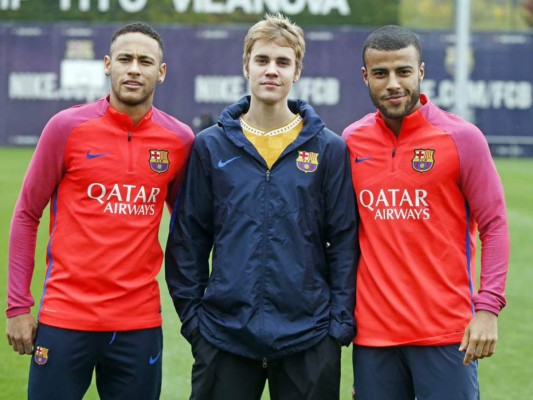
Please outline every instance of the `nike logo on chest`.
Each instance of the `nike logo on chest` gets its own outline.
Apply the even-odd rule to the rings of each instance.
[[[218,165],[219,168],[223,168],[232,162],[242,157],[240,156],[239,156],[223,161],[224,160],[219,160]]]
[[[355,163],[360,163],[365,161],[370,160],[373,158],[371,157],[360,157],[356,156],[355,161]]]
[[[105,156],[108,154],[106,153],[92,154],[89,149],[89,151],[87,151],[86,156],[87,159],[93,159]]]

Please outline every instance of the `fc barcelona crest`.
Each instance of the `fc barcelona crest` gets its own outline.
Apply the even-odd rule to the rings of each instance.
[[[168,155],[169,153],[168,151],[151,149],[149,152],[150,156],[149,161],[150,168],[157,173],[163,173],[167,172],[170,163]]]
[[[319,154],[317,153],[302,151],[298,151],[298,157],[296,161],[297,168],[306,173],[315,172],[318,167],[318,158]]]
[[[435,150],[431,149],[414,149],[414,157],[412,160],[412,166],[415,171],[422,173],[429,171],[433,166],[435,162],[434,157]]]
[[[39,346],[37,346],[35,352],[34,359],[35,363],[39,365],[43,365],[47,363],[48,359],[48,353],[49,349]]]

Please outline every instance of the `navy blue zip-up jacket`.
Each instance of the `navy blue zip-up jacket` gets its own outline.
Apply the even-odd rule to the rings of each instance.
[[[195,329],[212,345],[225,351],[258,360],[275,359],[304,350],[316,344],[329,334],[345,345],[349,344],[355,335],[354,315],[356,268],[358,256],[356,211],[348,156],[344,141],[326,127],[310,105],[302,101],[289,101],[290,111],[300,114],[304,121],[303,129],[295,141],[287,147],[270,170],[255,148],[242,133],[239,117],[248,110],[250,99],[248,95],[224,110],[217,124],[199,133],[193,145],[187,174],[172,218],[166,253],[166,279],[173,302],[182,322],[182,333],[191,343]],[[212,250],[211,272],[208,264]]]

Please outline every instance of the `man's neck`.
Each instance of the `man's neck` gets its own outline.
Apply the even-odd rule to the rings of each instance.
[[[247,123],[264,132],[268,132],[286,125],[292,121],[295,116],[288,107],[286,102],[273,104],[267,104],[260,102],[256,102],[252,101],[249,109],[244,118]]]
[[[110,103],[113,108],[119,112],[123,113],[127,115],[131,118],[134,127],[137,125],[149,111],[151,107],[151,103],[147,103],[139,104],[134,106],[130,106],[120,102],[113,101],[113,99],[110,99]]]

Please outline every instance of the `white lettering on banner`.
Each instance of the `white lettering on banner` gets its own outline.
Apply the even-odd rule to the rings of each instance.
[[[315,105],[324,105],[331,106],[339,103],[340,95],[340,83],[338,79],[334,78],[323,78],[319,77],[315,78],[306,77],[300,79],[297,84],[293,88],[290,97],[302,99]]]
[[[374,213],[374,219],[422,219],[426,220],[430,218],[429,205],[426,199],[428,194],[426,190],[420,189],[409,190],[407,189],[380,189],[377,194],[368,189],[360,190],[359,197],[359,204],[363,207]]]
[[[57,88],[58,76],[56,73],[27,73],[13,72],[9,74],[9,80],[8,93],[9,99],[18,100],[73,100],[89,102],[105,96],[108,90],[105,86],[100,88],[82,87],[84,86],[74,87],[65,87]]]
[[[124,184],[120,185],[115,183],[111,189],[106,188],[105,184],[99,183],[92,183],[87,188],[87,196],[101,204],[105,204],[104,212],[116,214],[139,215],[155,215],[155,204],[161,188],[154,187],[150,188],[148,193],[148,189],[142,186]]]
[[[0,0],[0,10],[20,10],[21,0]]]
[[[198,103],[230,103],[236,101],[247,93],[246,80],[240,75],[234,76],[199,75],[195,77],[195,101]],[[338,104],[340,99],[340,83],[338,79],[329,77],[306,77],[300,79],[292,88],[290,98],[298,98],[309,102],[315,105],[320,105],[333,106]]]
[[[245,89],[245,79],[241,76],[207,76],[199,75],[195,77],[195,101],[199,103],[231,103],[237,100],[246,94]]]
[[[78,0],[78,10],[84,12],[89,11],[90,9],[90,0]],[[60,10],[63,11],[68,11],[70,10],[72,6],[71,4],[71,0],[60,0],[59,5]],[[99,0],[98,3],[98,8],[100,11],[101,3],[103,2],[108,3],[108,0]],[[108,10],[104,10],[102,11],[106,11]]]
[[[122,10],[131,13],[139,12],[143,10],[147,4],[147,0],[118,0],[119,5]],[[109,11],[110,7],[110,0],[97,0],[97,8],[99,12],[105,12]],[[78,0],[78,10],[84,12],[90,11],[91,7],[91,0]],[[59,7],[61,11],[70,11],[72,7],[72,0],[60,0]]]
[[[474,108],[485,109],[494,108],[492,109],[525,110],[530,109],[533,104],[533,83],[526,81],[469,81],[467,87],[467,92],[468,104]],[[443,80],[439,82],[432,80],[426,80],[422,82],[422,92],[427,94],[434,103],[442,107],[447,108],[453,106],[455,99],[455,83],[451,80]]]
[[[237,11],[240,11],[246,14],[262,14],[266,12],[275,13],[279,12],[290,15],[294,15],[302,13],[307,9],[311,15],[327,15],[336,10],[341,15],[350,15],[351,10],[347,0],[228,0],[224,1],[210,0],[174,0],[174,7],[178,12],[182,12],[186,11],[191,3],[193,11],[197,13],[222,14],[231,14]]]
[[[189,10],[195,13],[224,14],[230,14],[239,11],[245,14],[262,14],[266,12],[275,13],[279,12],[291,15],[301,14],[307,10],[311,15],[327,15],[333,12],[337,12],[341,15],[350,15],[351,10],[347,0],[173,0],[172,2],[176,12],[183,13]],[[116,0],[120,9],[129,13],[134,13],[143,11],[147,4],[148,0]],[[73,3],[77,3],[77,8],[79,11],[86,12],[91,10],[91,0],[59,0],[59,9],[62,11],[70,11],[73,7]],[[97,0],[97,9],[101,12],[106,12],[110,10],[110,0]],[[17,9],[20,7],[20,0],[11,0],[11,9]],[[9,0],[0,0],[0,5],[6,7]]]
[[[173,0],[174,7],[177,12],[185,12],[188,8],[190,4],[191,0]]]
[[[11,73],[9,77],[9,97],[15,99],[23,98],[29,94],[40,95],[47,97],[46,94],[54,93],[57,86],[57,74],[53,73]],[[47,98],[55,98],[51,96]]]
[[[131,13],[142,11],[145,7],[147,3],[147,0],[119,0],[119,4],[124,11]]]
[[[295,15],[303,12],[307,9],[311,15],[327,15],[334,11],[338,12],[341,15],[350,15],[351,11],[347,0],[228,0],[224,1],[218,0],[173,0],[174,7],[177,12],[186,12],[192,4],[192,11],[196,13],[227,14],[231,14],[237,11],[241,11],[245,14],[262,14],[265,12],[275,13],[280,12],[290,15]]]

